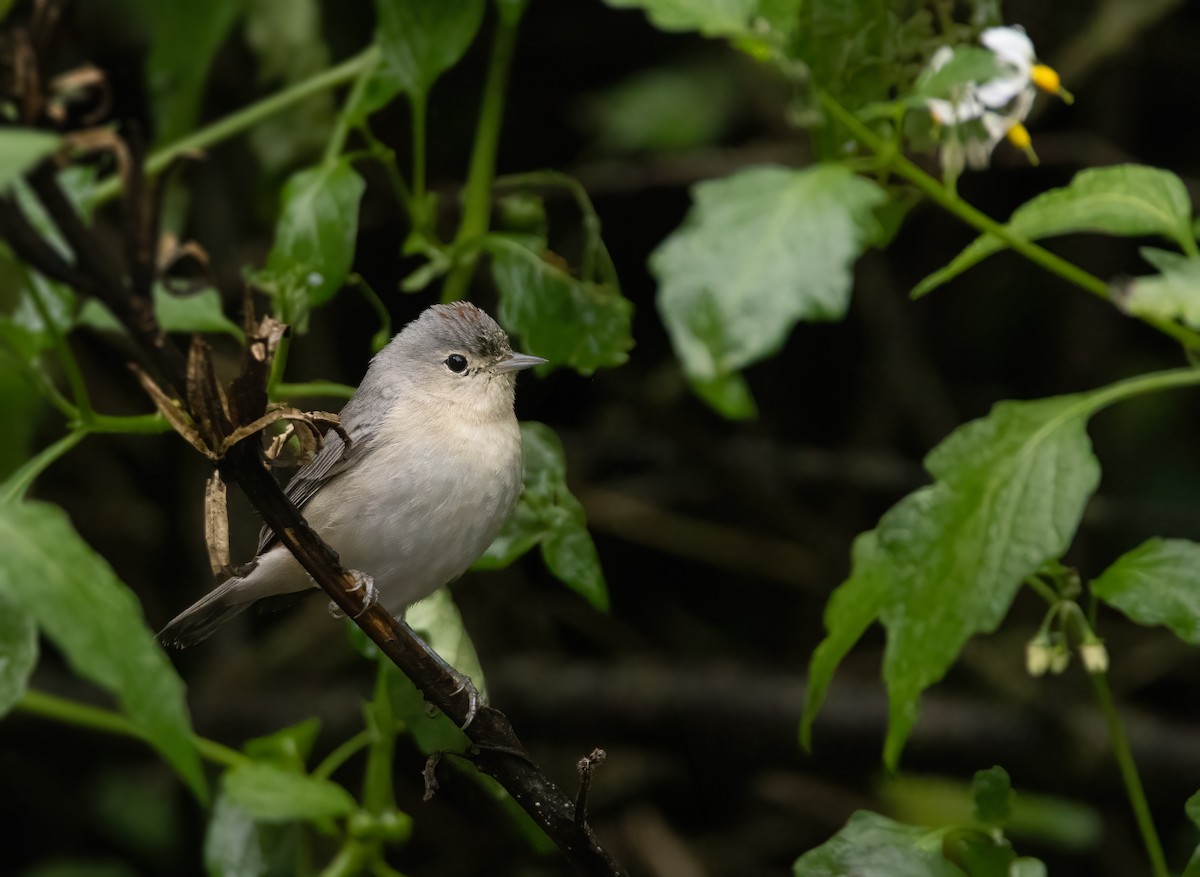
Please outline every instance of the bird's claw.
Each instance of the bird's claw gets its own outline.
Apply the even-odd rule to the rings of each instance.
[[[459,685],[451,694],[456,695],[465,692],[468,699],[468,707],[466,716],[459,729],[464,731],[471,725],[478,711],[480,695],[470,678],[456,670],[453,671]]]
[[[353,617],[357,618],[369,610],[378,600],[378,591],[371,576],[356,570],[351,570],[350,573],[354,580],[355,584],[347,590],[351,593],[364,592],[362,608]],[[336,619],[344,618],[345,614],[335,602],[331,601],[329,605],[329,614]]]

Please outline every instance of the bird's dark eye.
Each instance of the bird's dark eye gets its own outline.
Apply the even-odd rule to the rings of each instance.
[[[468,363],[466,357],[460,354],[452,354],[445,359],[445,363],[450,370],[456,373],[462,373],[467,367]]]

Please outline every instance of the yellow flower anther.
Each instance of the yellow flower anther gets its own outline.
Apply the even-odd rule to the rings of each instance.
[[[1011,144],[1025,153],[1031,164],[1038,165],[1039,160],[1032,146],[1031,135],[1024,125],[1018,122],[1009,127],[1005,137]]]
[[[1031,67],[1030,78],[1034,85],[1045,92],[1059,96],[1065,102],[1069,104],[1073,102],[1073,95],[1062,86],[1059,74],[1052,68],[1043,64],[1038,64]]]

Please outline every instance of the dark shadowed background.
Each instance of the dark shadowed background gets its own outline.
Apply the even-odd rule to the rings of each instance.
[[[807,135],[785,125],[788,90],[724,43],[656,31],[641,14],[583,0],[534,0],[521,29],[499,154],[499,173],[554,168],[574,174],[592,195],[626,295],[635,303],[635,347],[627,365],[586,378],[564,371],[519,380],[518,415],[553,425],[567,446],[571,487],[585,505],[612,595],[612,613],[601,616],[555,580],[533,553],[505,572],[468,574],[452,589],[482,658],[492,696],[546,772],[573,791],[575,760],[599,745],[610,755],[591,788],[595,828],[634,873],[672,877],[781,875],[864,806],[919,821],[940,819],[939,809],[977,769],[1005,765],[1018,792],[1051,796],[1044,814],[1012,835],[1020,850],[1045,858],[1053,875],[1143,874],[1143,854],[1084,674],[1034,680],[1024,673],[1024,649],[1045,608],[1025,594],[999,633],[975,641],[955,670],[927,696],[899,778],[884,776],[879,757],[887,713],[878,671],[883,638],[874,630],[838,674],[809,756],[795,742],[805,671],[829,593],[847,574],[851,540],[924,479],[920,458],[949,431],[1000,401],[1070,393],[1180,361],[1175,347],[1146,327],[1009,253],[997,255],[917,304],[906,293],[972,239],[972,231],[928,204],[913,210],[894,244],[860,261],[852,309],[844,323],[800,325],[781,354],[747,371],[760,413],[751,422],[725,422],[689,392],[658,316],[646,257],[687,212],[689,185],[755,163],[805,164]],[[1196,97],[1200,10],[1195,3],[1006,2],[1005,20],[1023,25],[1078,98],[1073,107],[1048,103],[1030,125],[1041,166],[1002,144],[991,170],[963,178],[961,193],[995,218],[1085,167],[1131,160],[1175,170],[1200,198]],[[198,874],[203,818],[183,787],[144,747],[17,714],[0,723],[0,873],[20,874],[54,857],[114,864],[111,874]],[[138,594],[155,628],[212,586],[202,536],[202,489],[208,465],[175,436],[94,436],[39,481],[37,495],[64,505],[81,532]],[[232,745],[317,714],[321,755],[357,731],[373,675],[316,596],[285,612],[247,617],[178,658],[198,733]],[[1200,538],[1196,397],[1180,392],[1133,402],[1097,417],[1091,431],[1105,476],[1069,558],[1088,575],[1151,535]],[[1112,677],[1172,862],[1183,862],[1196,839],[1181,806],[1200,784],[1198,665],[1189,647],[1102,610],[1100,627],[1113,655]],[[205,246],[229,289],[267,254],[282,179],[319,153],[326,131],[319,108],[212,149],[205,163],[187,170],[181,228]],[[423,755],[402,740],[395,771],[400,806],[416,818],[414,840],[393,862],[408,875],[560,875],[560,860],[532,853],[485,794],[451,771],[433,802],[421,803]],[[62,37],[63,61],[94,60],[114,82],[117,118],[152,130],[142,69],[147,47],[128,4],[78,3]],[[450,227],[469,154],[487,57],[486,36],[433,89],[429,120],[429,177]],[[288,377],[358,383],[377,324],[368,303],[349,289],[313,316],[311,333],[293,342]],[[369,165],[355,268],[382,294],[398,327],[436,300],[436,292],[402,295],[404,220],[377,168]],[[215,57],[200,118],[216,119],[279,86],[262,78],[262,57],[238,24]],[[113,413],[147,411],[145,400],[110,341],[80,333],[75,341],[98,407]],[[1049,246],[1103,278],[1146,272],[1132,241],[1071,236]],[[374,26],[370,4],[322,3],[323,33],[334,63],[364,47]],[[90,701],[100,699],[52,656],[37,671],[36,686]],[[1146,8],[1145,30],[1119,30],[1110,44],[1090,28],[1112,9]],[[409,117],[402,100],[374,121],[376,135],[406,153]],[[234,558],[248,558],[259,525],[246,503],[234,497]],[[580,233],[572,201],[548,196],[552,229],[565,250]],[[47,408],[30,424],[38,447],[61,435],[62,421]],[[470,297],[490,310],[496,295],[481,271]],[[353,762],[338,778],[353,788],[360,768]]]

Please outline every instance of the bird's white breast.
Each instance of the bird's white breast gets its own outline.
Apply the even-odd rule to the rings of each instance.
[[[340,556],[344,566],[372,575],[385,607],[395,614],[463,573],[492,542],[515,505],[522,483],[522,454],[519,428],[510,408],[503,417],[486,420],[448,416],[444,409],[413,406],[395,408],[358,463],[315,496],[305,511],[309,519]]]

